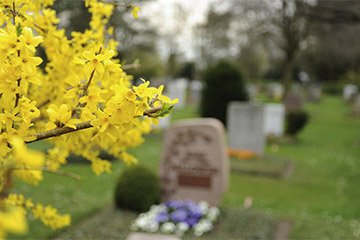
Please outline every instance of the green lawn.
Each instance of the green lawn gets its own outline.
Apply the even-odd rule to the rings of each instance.
[[[320,104],[311,104],[305,105],[311,116],[310,123],[300,135],[297,143],[281,143],[277,152],[272,152],[269,145],[266,153],[278,156],[283,159],[291,159],[295,166],[294,172],[289,179],[278,179],[240,175],[232,172],[230,179],[230,189],[224,197],[222,206],[226,208],[237,208],[241,206],[245,197],[250,195],[253,199],[253,207],[276,218],[292,219],[294,223],[290,238],[297,239],[349,239],[360,238],[360,191],[358,185],[360,181],[360,120],[349,118],[347,114],[349,109],[339,97],[324,97]],[[25,191],[33,200],[50,203],[64,213],[71,213],[73,217],[73,224],[78,224],[79,220],[94,213],[98,209],[111,203],[115,180],[123,167],[123,163],[114,163],[113,174],[96,177],[91,171],[88,165],[74,164],[66,166],[64,170],[79,173],[84,178],[80,181],[61,176],[46,174],[45,179],[36,190],[25,185],[17,186],[21,191]],[[149,135],[143,145],[130,151],[138,157],[141,163],[157,171],[161,153],[162,141],[162,133],[158,132]],[[28,235],[19,237],[31,239],[48,238],[55,233],[32,220],[32,228]],[[175,110],[172,114],[172,121],[197,116],[195,107],[189,107],[184,110]],[[45,144],[38,144],[36,148],[42,148]]]

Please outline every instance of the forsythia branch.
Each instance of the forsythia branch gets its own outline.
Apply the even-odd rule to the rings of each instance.
[[[68,133],[85,129],[92,127],[92,126],[90,123],[90,121],[79,123],[74,125],[76,125],[76,128],[64,127],[60,127],[43,132],[35,134],[34,136],[35,138],[34,140],[26,141],[26,143],[30,143],[45,139],[54,137],[62,135]]]
[[[44,132],[37,133],[33,136],[36,138],[32,140],[26,141],[26,143],[30,143],[54,137],[63,135],[64,134],[73,132],[93,127],[90,123],[90,121],[86,121],[76,124],[75,123],[76,128],[67,127],[67,126],[55,128]],[[162,109],[162,105],[155,107],[148,110],[143,113],[143,116],[152,117],[152,114],[156,113]]]
[[[122,65],[121,67],[123,70],[136,69],[141,67],[141,65],[137,59],[135,62],[134,60],[134,62],[130,64]]]

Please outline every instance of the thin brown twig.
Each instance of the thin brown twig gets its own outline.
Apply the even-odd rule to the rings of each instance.
[[[88,128],[93,127],[90,123],[90,121],[86,121],[81,123],[75,124],[76,128],[71,128],[66,126],[62,127],[58,127],[50,130],[38,133],[37,133],[34,135],[35,139],[33,140],[26,141],[26,143],[30,143],[50,138],[59,136],[64,134],[73,132]]]
[[[134,62],[134,63],[123,65],[120,67],[124,70],[127,70],[140,68],[141,66],[142,65],[138,62]]]
[[[76,128],[66,127],[68,126],[59,127],[46,131],[38,133],[32,136],[36,138],[32,140],[25,141],[26,143],[30,143],[54,137],[61,136],[61,135],[81,130],[93,127],[90,123],[90,121],[87,121],[76,124],[75,123]],[[143,114],[143,116],[153,117],[153,114],[161,110],[163,106],[158,106],[145,111]]]
[[[32,171],[41,171],[50,173],[67,177],[77,180],[81,180],[81,176],[80,176],[76,174],[71,172],[67,172],[59,170],[53,170],[46,168],[37,168],[19,167],[11,167],[10,170],[15,171],[19,170]]]

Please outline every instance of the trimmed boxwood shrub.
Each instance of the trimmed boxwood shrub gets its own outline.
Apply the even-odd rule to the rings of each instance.
[[[160,182],[158,176],[153,172],[147,168],[143,166],[138,165],[134,165],[129,167],[124,170],[120,176],[117,184],[115,189],[114,196],[115,204],[118,208],[131,210],[139,212],[144,212],[148,210],[151,205],[160,203]]]
[[[287,113],[286,118],[286,134],[290,135],[291,136],[296,136],[305,126],[308,122],[309,118],[309,115],[304,111],[298,111],[296,112],[291,112]]]
[[[204,74],[204,86],[201,103],[200,112],[202,117],[211,117],[216,118],[223,122],[224,125],[226,125],[226,120],[227,106],[230,101],[248,101],[248,96],[245,84],[241,73],[239,69],[228,62],[224,61],[220,61],[220,62],[213,66],[207,68]]]

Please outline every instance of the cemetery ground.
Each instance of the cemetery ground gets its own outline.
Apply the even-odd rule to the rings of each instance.
[[[360,238],[360,191],[358,185],[360,181],[360,134],[359,136],[360,120],[348,116],[349,108],[340,97],[325,96],[319,104],[307,104],[306,108],[310,114],[310,122],[299,136],[296,142],[281,142],[277,144],[267,145],[266,154],[281,159],[290,159],[294,164],[294,171],[288,179],[249,175],[232,172],[230,176],[230,187],[224,197],[221,207],[223,214],[213,233],[205,235],[203,239],[237,236],[255,236],[270,237],[269,227],[281,219],[292,223],[290,239],[306,239],[310,238],[321,239],[353,239]],[[46,181],[42,181],[37,189],[24,185],[16,186],[26,192],[33,200],[51,204],[59,209],[61,213],[70,213],[73,219],[72,226],[63,232],[55,232],[32,220],[29,235],[16,237],[23,239],[41,239],[54,237],[85,239],[89,236],[93,239],[110,237],[122,239],[130,232],[128,227],[137,214],[124,211],[113,211],[113,191],[116,180],[125,164],[114,161],[112,174],[106,174],[96,177],[87,164],[68,164],[63,170],[69,172],[75,172],[82,176],[82,180],[78,181],[68,177],[51,174],[45,174]],[[163,135],[160,131],[148,135],[143,145],[131,151],[138,158],[140,163],[149,167],[157,172],[162,148]],[[197,117],[196,109],[192,107],[180,110],[175,110],[172,115],[172,121],[185,118]],[[242,208],[244,200],[249,195],[253,201],[251,209],[246,210]],[[45,148],[47,143],[41,143],[33,147]],[[231,158],[231,162],[240,161]],[[269,167],[264,163],[263,169]]]

